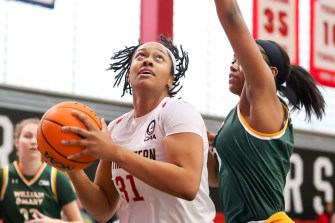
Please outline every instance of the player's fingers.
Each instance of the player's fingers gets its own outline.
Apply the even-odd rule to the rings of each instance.
[[[102,131],[108,131],[108,128],[106,123],[104,119],[104,118],[101,119]]]
[[[90,153],[89,149],[85,149],[77,153],[67,156],[67,159],[71,160],[74,159],[87,155],[91,154]]]
[[[89,133],[87,130],[77,127],[71,126],[63,126],[62,129],[63,133],[64,132],[72,133],[78,135],[83,138],[85,138],[89,137],[90,134]]]
[[[98,130],[98,127],[92,123],[92,122],[88,117],[88,116],[79,111],[74,109],[75,110],[72,110],[71,114],[75,116],[80,119],[89,130]]]
[[[77,140],[62,140],[61,143],[62,145],[67,146],[79,146],[88,147],[90,144],[88,140],[84,139],[81,139]]]

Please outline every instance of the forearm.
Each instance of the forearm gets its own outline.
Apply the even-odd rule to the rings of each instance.
[[[221,24],[232,47],[239,64],[242,66],[245,79],[245,83],[248,100],[249,101],[251,96],[255,98],[262,98],[270,94],[272,98],[275,92],[275,87],[273,84],[273,76],[270,69],[263,58],[259,48],[255,42],[247,25],[244,20],[237,2],[234,0],[215,0],[218,18],[219,18]],[[269,94],[264,94],[264,92],[269,92]],[[258,97],[261,93],[262,97]]]
[[[190,200],[194,199],[194,197],[199,188],[200,178],[201,174],[196,174],[195,170],[191,172],[184,167],[178,166],[171,163],[148,159],[126,149],[120,148],[116,155],[114,159],[115,163],[116,163],[126,171],[147,184],[157,189],[166,193],[183,199]]]
[[[244,49],[249,46],[251,41],[254,42],[250,32],[244,20],[236,0],[215,0],[217,14],[220,22],[233,49],[234,53],[238,60],[240,64],[245,64],[253,55]]]
[[[233,25],[233,23],[238,22],[242,19],[243,21],[243,19],[240,8],[239,7],[236,1],[237,0],[215,0],[216,9],[218,17],[224,29],[226,30],[226,27],[230,25]]]
[[[106,193],[97,185],[91,181],[83,171],[78,171],[80,172],[69,173],[69,176],[74,186],[79,199],[85,209],[96,219],[106,218],[110,217],[112,209],[110,202],[108,200]]]

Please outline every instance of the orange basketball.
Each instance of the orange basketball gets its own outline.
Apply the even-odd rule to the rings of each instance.
[[[61,144],[61,140],[65,140],[80,139],[80,135],[64,132],[60,129],[64,126],[74,126],[87,129],[85,125],[76,117],[71,114],[72,110],[78,110],[84,114],[97,126],[101,129],[101,123],[99,118],[95,112],[87,106],[81,103],[69,101],[57,104],[49,109],[42,117],[38,127],[37,138],[38,148],[42,155],[44,161],[60,170],[68,172],[83,169],[91,165],[96,159],[94,156],[88,155],[75,159],[67,159],[67,156],[77,153],[85,148],[81,146],[64,146]]]

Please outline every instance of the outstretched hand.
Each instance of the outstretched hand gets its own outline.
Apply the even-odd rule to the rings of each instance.
[[[33,220],[25,221],[25,223],[47,223],[58,222],[58,220],[57,219],[53,219],[48,217],[44,215],[40,212],[37,210],[36,210],[33,215],[35,219]]]
[[[66,126],[62,127],[62,131],[78,135],[82,138],[75,140],[62,140],[62,145],[69,146],[82,146],[86,148],[79,152],[74,154],[67,157],[69,159],[73,159],[87,155],[91,155],[99,159],[110,159],[113,154],[111,154],[111,148],[114,144],[110,136],[107,126],[106,122],[102,118],[101,121],[102,127],[101,131],[95,124],[94,125],[88,117],[78,111],[74,110],[73,109],[72,114],[73,115],[82,121],[87,128],[87,130],[79,127],[71,126]]]

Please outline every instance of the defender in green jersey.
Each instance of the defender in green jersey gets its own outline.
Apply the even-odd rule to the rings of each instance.
[[[214,139],[214,134],[208,132],[209,139],[214,147],[214,153],[209,160],[209,181],[212,186],[218,186],[225,216],[225,222],[293,222],[284,212],[285,208],[283,193],[286,176],[290,168],[290,159],[294,146],[293,128],[288,107],[283,100],[278,97],[277,91],[288,100],[288,105],[295,109],[305,108],[308,121],[314,113],[319,120],[324,115],[325,107],[325,101],[312,76],[306,70],[299,66],[291,65],[289,57],[283,48],[273,41],[257,40],[253,39],[243,18],[236,0],[215,0],[218,17],[235,53],[233,62],[230,68],[229,81],[229,89],[234,94],[239,95],[239,102],[226,118],[224,125]]]
[[[15,161],[9,165],[2,168],[0,172],[0,218],[5,223],[33,222],[37,219],[43,219],[52,222],[56,219],[62,219],[61,213],[63,212],[67,220],[74,222],[81,222],[82,220],[76,200],[77,198],[73,188],[65,174],[48,165],[42,161],[40,152],[37,150],[36,137],[36,132],[39,120],[37,119],[27,119],[16,125],[15,136],[15,146],[18,151],[19,161]],[[56,222],[68,222],[58,220]]]

